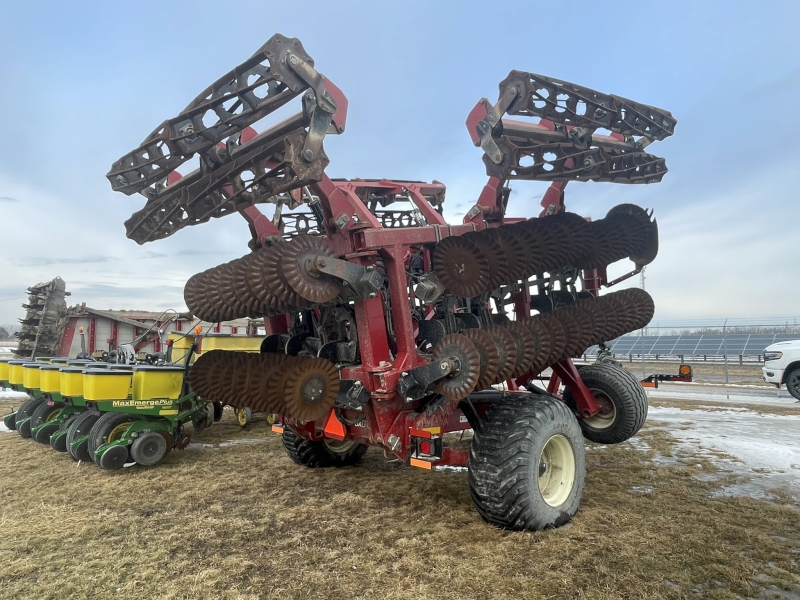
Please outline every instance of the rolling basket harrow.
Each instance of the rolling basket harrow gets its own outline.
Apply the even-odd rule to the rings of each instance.
[[[645,326],[654,314],[654,302],[644,290],[630,289],[600,295],[599,291],[637,273],[657,256],[659,231],[651,213],[629,203],[617,206],[593,222],[565,210],[563,196],[568,180],[654,184],[667,172],[664,160],[645,151],[649,144],[673,134],[676,120],[666,111],[548,77],[513,70],[501,84],[496,104],[481,99],[467,118],[467,128],[484,161],[489,180],[460,224],[450,226],[442,216],[445,187],[437,182],[382,180],[331,180],[325,173],[324,136],[345,131],[347,102],[343,93],[319,72],[299,41],[275,35],[250,58],[207,88],[176,117],[165,121],[136,149],[116,162],[107,176],[114,190],[145,195],[147,203],[126,222],[127,236],[141,244],[170,236],[183,228],[238,211],[249,223],[252,235],[248,254],[195,275],[185,285],[185,301],[194,315],[209,322],[263,316],[268,331],[259,354],[207,351],[190,368],[191,389],[204,399],[281,415],[279,430],[290,458],[309,467],[354,464],[371,444],[417,467],[468,466],[471,492],[478,511],[488,522],[515,529],[538,529],[565,523],[579,508],[585,471],[584,438],[612,444],[633,437],[645,420],[648,404],[638,381],[613,362],[577,367],[570,361],[592,346]],[[551,181],[538,218],[508,218],[509,182],[516,179]],[[303,104],[299,113],[258,133],[252,126],[297,97]],[[627,275],[609,283],[605,267],[628,257],[635,266]],[[448,445],[447,432],[474,430],[469,451]],[[174,170],[196,155],[200,167],[183,177]],[[552,369],[547,391],[533,384],[545,369]],[[272,219],[256,208],[263,203],[275,205]]]

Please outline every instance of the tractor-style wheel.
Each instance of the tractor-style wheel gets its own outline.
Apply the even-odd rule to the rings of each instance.
[[[320,441],[310,441],[302,438],[286,425],[282,436],[284,448],[291,459],[296,463],[311,468],[340,467],[354,465],[361,461],[368,449],[367,445],[351,441],[338,441],[327,439]]]
[[[131,457],[135,462],[143,466],[152,466],[160,462],[167,453],[168,447],[165,437],[159,433],[150,431],[143,433],[133,441],[130,451]]]
[[[40,406],[46,402],[45,398],[33,398],[24,402],[17,411],[16,419],[17,425],[17,432],[24,438],[31,438],[31,422],[30,417],[32,417],[34,411]],[[21,423],[24,419],[29,419],[25,422]]]
[[[552,397],[511,397],[498,402],[487,412],[485,420],[475,431],[471,445],[469,463],[469,482],[471,495],[478,512],[486,521],[500,527],[517,530],[539,530],[564,524],[576,514],[580,505],[584,485],[586,465],[584,444],[580,428],[575,417],[564,403]]]
[[[647,396],[639,381],[625,369],[608,362],[583,366],[578,370],[581,378],[600,406],[600,413],[579,421],[584,436],[591,441],[604,444],[613,444],[622,442],[631,438],[639,431],[645,422],[648,410]],[[577,405],[568,388],[564,394],[564,402],[574,410]]]
[[[786,387],[790,394],[796,399],[800,400],[800,366],[797,366],[788,372],[785,378]]]
[[[137,420],[134,416],[123,413],[105,413],[95,423],[90,432],[87,450],[90,457],[99,465],[104,468],[119,468],[111,466],[116,464],[124,458],[120,466],[126,462],[128,457],[128,447],[123,447],[125,456],[123,458],[121,452],[115,450],[106,462],[110,466],[102,466],[100,458],[95,455],[96,450],[105,444],[115,441],[120,438],[125,431],[130,425],[132,421]]]
[[[49,444],[50,437],[59,427],[58,423],[45,424],[55,419],[63,408],[65,404],[59,403],[50,405],[46,402],[42,404],[33,412],[30,420],[32,433],[32,438],[37,442],[43,444]],[[33,430],[43,425],[46,425],[38,429],[34,434]]]
[[[76,448],[72,448],[72,444],[81,438],[89,434],[93,426],[101,416],[98,412],[89,411],[79,414],[69,427],[66,437],[66,442],[67,452],[74,461],[82,461],[87,462],[92,460],[88,452],[88,439],[84,439]]]

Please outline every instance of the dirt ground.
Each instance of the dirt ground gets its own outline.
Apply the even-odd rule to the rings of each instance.
[[[223,422],[197,436],[187,451],[171,453],[160,466],[104,472],[93,465],[73,463],[68,457],[10,432],[0,432],[0,566],[0,598],[324,598],[560,598],[612,599],[711,598],[800,598],[800,505],[779,489],[764,500],[713,495],[738,477],[719,470],[712,459],[689,454],[654,420],[634,440],[615,446],[588,446],[588,477],[581,510],[567,527],[535,533],[503,532],[483,522],[471,504],[465,471],[427,472],[385,460],[380,450],[371,449],[360,466],[335,470],[311,470],[292,464],[263,418],[242,431],[227,410]],[[18,403],[0,399],[0,414]]]

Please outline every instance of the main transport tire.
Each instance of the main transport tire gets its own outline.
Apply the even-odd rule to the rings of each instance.
[[[46,402],[42,404],[33,412],[30,420],[32,433],[32,438],[37,442],[43,444],[49,444],[50,435],[58,429],[59,425],[54,423],[41,428],[34,435],[33,430],[42,425],[56,418],[65,404],[57,403],[50,405]]]
[[[311,468],[340,467],[354,465],[360,462],[368,449],[367,445],[351,441],[337,441],[333,440],[311,441],[302,438],[286,425],[282,436],[284,448],[291,459],[296,463]]]
[[[124,413],[104,413],[96,422],[90,431],[87,450],[89,455],[95,463],[101,466],[100,458],[95,455],[96,450],[105,444],[117,440],[132,422],[137,419],[131,415]],[[119,451],[115,451],[114,456],[113,465],[121,460]],[[125,458],[127,458],[129,449],[125,448]],[[118,468],[114,467],[104,466],[103,468]]]
[[[587,419],[578,419],[584,436],[591,441],[604,444],[613,444],[622,442],[631,438],[641,429],[647,417],[648,403],[646,394],[639,381],[625,369],[608,362],[583,366],[579,370],[581,378],[600,406],[601,412]],[[576,403],[568,388],[564,394],[564,401],[570,408],[575,409]]]
[[[536,397],[509,397],[495,404],[487,413],[483,424],[476,429],[471,443],[469,463],[469,483],[471,496],[478,512],[484,520],[500,527],[516,530],[539,530],[564,524],[574,516],[579,508],[584,487],[586,466],[584,442],[576,418],[564,403],[553,397],[540,396]]]
[[[101,413],[90,411],[79,414],[69,427],[66,438],[66,444],[68,453],[74,461],[82,461],[87,462],[92,460],[88,452],[88,439],[83,441],[77,448],[72,449],[72,443],[78,439],[90,433],[93,426],[100,419]]]
[[[18,433],[24,438],[31,438],[31,422],[30,418],[38,407],[45,403],[45,398],[33,398],[24,402],[21,406],[16,415],[17,429]],[[23,419],[28,419],[25,423],[20,423]]]
[[[785,378],[785,382],[787,389],[792,396],[800,401],[800,366],[796,366],[787,373]]]

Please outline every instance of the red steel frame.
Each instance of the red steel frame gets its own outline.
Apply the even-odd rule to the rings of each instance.
[[[490,210],[482,211],[483,219],[466,218],[462,225],[449,225],[423,196],[442,185],[389,181],[335,181],[325,177],[320,182],[311,186],[313,193],[319,196],[325,217],[322,225],[333,248],[346,259],[365,266],[374,265],[381,259],[390,290],[390,309],[395,335],[394,343],[390,343],[385,324],[384,300],[381,296],[354,301],[354,305],[361,359],[361,365],[343,368],[340,374],[343,379],[359,380],[370,393],[372,399],[361,412],[344,409],[351,424],[340,423],[332,412],[327,423],[292,423],[298,432],[311,439],[321,439],[326,436],[341,439],[349,438],[386,447],[397,457],[407,459],[412,449],[412,431],[426,431],[440,434],[472,428],[461,410],[452,402],[430,415],[417,411],[424,404],[423,400],[408,403],[396,391],[399,379],[404,372],[426,364],[427,360],[416,350],[415,327],[409,308],[408,260],[426,246],[447,237],[503,224],[502,206],[497,204],[503,181],[491,179],[480,198],[488,201],[491,192],[496,202]],[[358,196],[369,188],[382,193],[407,194],[429,223],[424,226],[385,229]],[[597,403],[580,378],[571,360],[565,360],[553,366],[549,390],[556,394],[562,380],[570,390],[583,417],[591,416],[599,411]],[[248,209],[243,215],[250,225],[255,241],[281,234],[274,224],[257,210]],[[443,456],[431,465],[466,465],[469,452],[445,448]],[[515,295],[517,316],[528,316],[530,297],[526,289]],[[557,197],[562,208],[564,182],[553,185],[544,198],[543,205]],[[510,390],[516,390],[538,374],[532,373],[507,383]],[[267,319],[269,333],[276,332],[273,322],[281,318],[280,331],[286,331],[286,317]],[[349,216],[344,227],[336,227],[343,214]],[[488,406],[475,405],[478,414],[484,413]],[[485,222],[486,215],[496,216],[493,221]]]
[[[332,180],[325,176],[309,188],[319,199],[324,218],[321,226],[333,249],[347,260],[360,265],[382,267],[389,284],[389,305],[395,337],[390,341],[386,326],[382,293],[378,297],[355,300],[354,309],[362,364],[341,369],[340,377],[360,381],[372,397],[361,412],[343,408],[348,424],[341,423],[333,410],[326,422],[291,423],[298,433],[310,439],[353,439],[383,446],[403,460],[410,457],[414,437],[437,435],[471,428],[462,411],[453,403],[446,403],[430,415],[420,410],[425,400],[407,402],[397,392],[398,381],[404,372],[426,364],[427,360],[416,350],[415,327],[409,308],[409,260],[422,251],[429,265],[430,258],[425,247],[448,237],[520,220],[505,218],[504,191],[505,181],[492,176],[461,225],[449,225],[426,199],[425,194],[444,194],[444,186],[438,182],[426,183],[383,180]],[[382,195],[406,195],[424,217],[428,225],[385,229],[362,201],[372,192]],[[600,411],[597,403],[582,381],[572,361],[568,359],[553,365],[548,391],[556,395],[562,382],[570,389],[582,417],[588,417]],[[256,248],[281,235],[280,229],[254,205],[239,212],[248,222]],[[565,182],[554,182],[543,196],[541,217],[563,211]],[[341,107],[332,121],[339,132],[344,130],[347,102],[340,90],[326,80],[326,86]],[[444,448],[442,458],[426,465],[442,464],[466,466],[469,452]],[[530,295],[527,287],[513,297],[518,318],[530,315]],[[270,334],[288,331],[289,319],[287,315],[265,319],[265,330]],[[605,278],[604,269],[585,273],[585,281],[590,292],[596,295]],[[515,391],[539,374],[531,373],[508,383],[509,390]],[[471,134],[476,129],[468,125],[485,117],[477,107],[466,121]],[[246,143],[257,134],[248,127],[242,133],[241,142]],[[544,121],[535,127],[553,130],[553,123]],[[488,407],[479,404],[473,407],[480,416]],[[302,190],[293,190],[292,195],[300,202]]]

